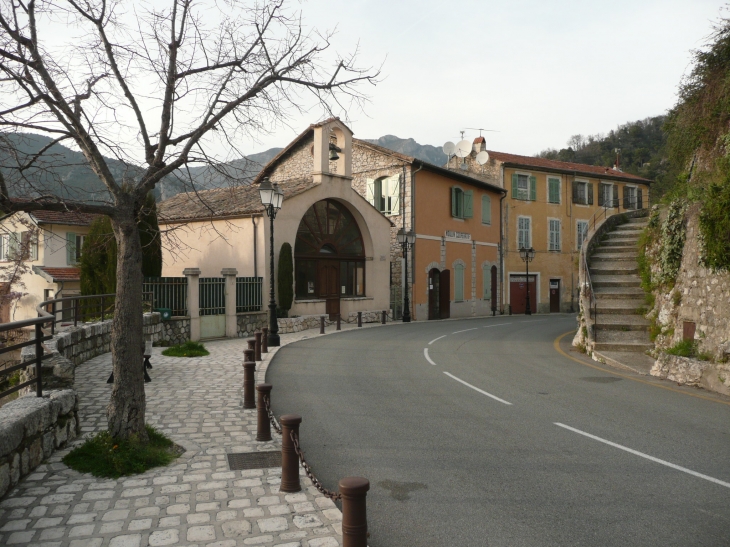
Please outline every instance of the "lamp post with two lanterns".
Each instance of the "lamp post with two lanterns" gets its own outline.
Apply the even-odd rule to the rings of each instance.
[[[535,252],[534,248],[530,247],[529,249],[522,247],[519,252],[521,259],[525,262],[526,266],[526,306],[525,315],[531,315],[530,293],[529,290],[529,263],[533,260],[535,256]]]
[[[274,220],[278,211],[281,209],[284,195],[276,183],[271,183],[268,177],[265,177],[259,186],[260,197],[266,213],[270,220],[270,291],[269,314],[269,328],[267,340],[268,346],[272,347],[276,347],[280,345],[280,338],[278,334],[278,325],[276,313],[276,305],[274,283]]]
[[[402,322],[411,322],[409,295],[408,258],[408,250],[414,245],[416,237],[414,232],[412,231],[405,232],[405,228],[400,228],[397,233],[397,240],[403,247],[405,269],[404,308]]]

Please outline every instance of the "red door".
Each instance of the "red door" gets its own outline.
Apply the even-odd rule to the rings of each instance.
[[[510,276],[510,303],[512,314],[523,314],[526,310],[527,285],[524,274],[523,276]],[[530,274],[529,279],[530,309],[532,313],[536,313],[537,305],[536,276]]]

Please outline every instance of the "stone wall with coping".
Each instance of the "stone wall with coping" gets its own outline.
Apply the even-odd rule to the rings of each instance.
[[[154,342],[162,342],[168,345],[180,345],[190,340],[190,317],[174,317],[166,321],[161,321],[161,327],[162,331],[159,340],[154,340]]]
[[[43,397],[28,395],[17,399],[0,408],[0,498],[21,479],[27,475],[56,450],[64,447],[81,432],[78,419],[78,399],[74,390],[46,391]]]
[[[686,385],[700,387],[730,396],[730,364],[718,363],[660,353],[659,357],[649,373],[653,376]]]
[[[253,337],[255,331],[268,325],[268,313],[255,312],[253,313],[241,313],[237,314],[237,336],[240,338],[248,338]],[[279,319],[279,326],[281,324],[282,319]]]

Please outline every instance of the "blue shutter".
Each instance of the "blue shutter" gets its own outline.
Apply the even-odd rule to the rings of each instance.
[[[451,187],[451,211],[452,217],[458,217],[458,195],[456,187]]]
[[[482,224],[491,224],[491,198],[487,195],[482,195]]]

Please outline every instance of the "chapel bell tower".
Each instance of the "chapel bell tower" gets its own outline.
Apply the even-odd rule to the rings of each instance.
[[[332,118],[313,127],[314,135],[313,153],[314,157],[313,174],[314,182],[321,182],[328,177],[352,180],[352,131],[337,118]]]

